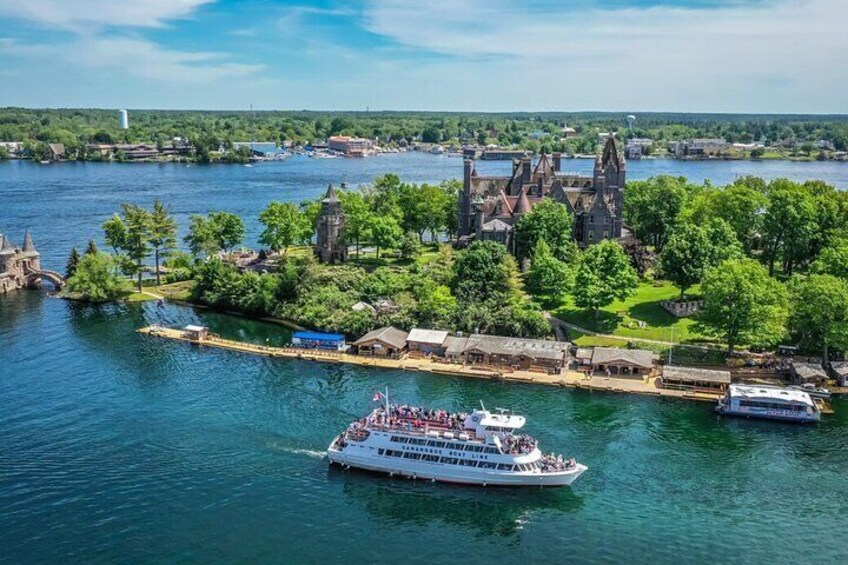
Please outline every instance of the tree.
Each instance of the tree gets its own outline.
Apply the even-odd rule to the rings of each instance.
[[[454,265],[455,276],[454,280],[455,287],[454,292],[458,300],[464,304],[485,302],[491,300],[497,301],[501,299],[510,287],[509,274],[506,268],[507,254],[505,247],[501,244],[493,241],[475,241],[466,249],[458,253]]]
[[[810,272],[814,274],[826,274],[834,276],[843,280],[848,280],[848,240],[842,239],[834,242],[831,246],[824,248],[816,259],[811,265]]]
[[[698,328],[708,335],[719,337],[727,343],[727,351],[731,354],[739,343],[755,345],[772,345],[785,335],[785,326],[788,316],[788,295],[785,287],[777,281],[771,278],[762,266],[749,259],[733,259],[707,270],[701,284],[701,290],[704,301],[698,320]]]
[[[184,239],[194,257],[202,255],[210,256],[219,250],[218,246],[213,233],[213,228],[209,219],[204,216],[195,214],[191,216],[190,221],[189,233]]]
[[[404,236],[400,246],[401,259],[410,259],[418,256],[421,251],[421,245],[420,240],[417,234],[409,230]]]
[[[768,201],[763,222],[764,258],[769,267],[769,274],[774,275],[774,262],[781,257],[785,274],[791,275],[796,261],[809,255],[810,243],[816,231],[817,209],[813,197],[799,185],[785,179],[778,179],[769,184],[767,196]]]
[[[81,257],[75,246],[71,251],[67,262],[66,269],[65,278],[70,279],[75,273],[78,267]]]
[[[274,251],[278,252],[282,250],[285,256],[289,247],[302,240],[307,230],[311,236],[312,226],[306,224],[304,216],[295,204],[272,201],[260,215],[259,220],[265,227],[259,238],[260,243],[268,246]]]
[[[791,308],[790,325],[791,333],[798,338],[802,345],[811,349],[820,349],[823,360],[828,361],[831,347],[843,351],[848,350],[848,286],[845,281],[830,275],[814,275],[802,280],[794,279],[791,285]]]
[[[142,292],[142,280],[143,262],[150,252],[150,243],[152,224],[150,212],[139,206],[131,204],[122,204],[123,216],[123,221],[126,227],[126,235],[123,248],[128,258],[135,262],[135,272],[137,279],[138,291]]]
[[[345,215],[345,223],[344,236],[347,241],[355,245],[355,252],[357,259],[359,256],[361,241],[366,240],[371,237],[370,228],[371,213],[369,204],[362,193],[358,191],[353,192],[341,192],[340,197],[342,209]]]
[[[67,291],[80,299],[95,302],[104,302],[118,298],[127,292],[127,281],[116,275],[112,259],[108,254],[101,253],[83,255],[73,275],[67,281]]]
[[[548,296],[555,299],[570,291],[574,282],[574,274],[567,264],[555,257],[544,239],[539,239],[532,255],[531,266],[528,276],[529,290],[537,295]]]
[[[100,251],[99,250],[96,243],[94,239],[90,239],[87,244],[86,251],[85,249],[85,254],[96,254]]]
[[[628,182],[624,209],[625,223],[632,228],[635,236],[648,245],[652,245],[659,252],[677,221],[682,209],[690,196],[700,189],[688,184],[684,177],[659,176],[643,181]]]
[[[693,224],[684,223],[677,226],[671,233],[659,257],[663,276],[680,288],[680,300],[684,299],[686,289],[700,281],[710,261],[711,245],[705,230]]]
[[[516,224],[515,233],[518,258],[528,257],[535,249],[538,241],[543,240],[556,258],[562,261],[571,261],[574,255],[574,244],[571,236],[572,232],[573,218],[567,207],[551,199],[544,199],[529,212],[521,217]]]
[[[397,247],[403,235],[402,229],[395,218],[391,216],[378,216],[371,219],[370,230],[373,242],[377,249],[375,255],[379,258],[381,249]]]
[[[711,219],[718,218],[725,220],[731,227],[746,252],[750,252],[762,230],[763,211],[768,202],[764,192],[765,188],[763,180],[753,177],[745,177],[721,190],[715,190],[705,191],[693,200],[683,212],[683,217],[696,224],[702,225]]]
[[[229,251],[241,243],[244,239],[245,229],[243,221],[238,215],[222,211],[217,211],[209,214],[209,218],[212,226],[212,232],[219,249]]]
[[[591,308],[597,315],[600,308],[609,305],[616,299],[623,300],[631,294],[638,284],[638,277],[622,248],[617,242],[610,240],[604,240],[590,247],[583,254],[576,275],[573,295],[576,306],[583,308]]]
[[[154,250],[156,277],[156,284],[161,285],[160,268],[160,253],[169,251],[176,247],[176,241],[177,225],[175,220],[169,213],[161,201],[157,199],[154,202],[153,209],[150,216],[150,237],[149,241]]]
[[[118,255],[125,245],[126,235],[126,226],[119,214],[114,214],[111,218],[104,223],[102,227],[104,231],[105,239],[106,243],[111,247],[115,255]]]

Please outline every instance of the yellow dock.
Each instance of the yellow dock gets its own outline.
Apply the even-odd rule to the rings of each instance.
[[[651,395],[709,402],[715,402],[719,397],[719,393],[695,392],[657,388],[653,377],[640,379],[599,376],[591,377],[583,373],[565,370],[557,374],[547,374],[523,370],[504,371],[419,358],[390,359],[353,355],[338,352],[286,347],[273,347],[224,339],[210,333],[201,339],[190,339],[183,330],[150,325],[137,331],[142,334],[192,343],[196,345],[220,348],[238,352],[328,363],[341,363],[366,367],[425,372],[436,374],[576,388],[587,390]]]

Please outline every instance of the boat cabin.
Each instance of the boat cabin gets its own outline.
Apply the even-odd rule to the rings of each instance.
[[[194,341],[202,341],[208,337],[208,328],[204,326],[194,325],[185,326],[183,334],[185,338]]]

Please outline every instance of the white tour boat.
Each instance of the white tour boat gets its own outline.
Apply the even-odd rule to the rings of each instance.
[[[365,417],[352,423],[347,430],[333,440],[327,451],[329,461],[340,465],[418,479],[486,486],[568,486],[588,468],[575,460],[541,453],[534,438],[516,433],[525,425],[525,417],[504,412],[493,414],[483,408],[468,414],[389,404],[386,395],[377,394],[386,402]]]
[[[724,396],[719,399],[716,411],[722,414],[800,422],[818,422],[821,418],[820,409],[808,393],[802,391],[773,386],[755,385],[730,385]]]

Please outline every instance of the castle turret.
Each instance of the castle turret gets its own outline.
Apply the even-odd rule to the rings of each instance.
[[[24,241],[22,249],[23,253],[37,253],[36,249],[32,240],[29,228],[27,228],[25,232]]]
[[[322,202],[322,208],[317,220],[316,230],[317,234],[317,241],[316,252],[320,260],[325,263],[346,262],[348,254],[347,245],[344,241],[344,235],[345,217],[339,200],[332,184],[330,184]]]
[[[471,180],[473,172],[473,161],[467,158],[463,163],[463,185],[462,192],[459,199],[458,228],[457,233],[458,237],[468,236],[471,232],[471,218],[473,214],[472,207]]]

